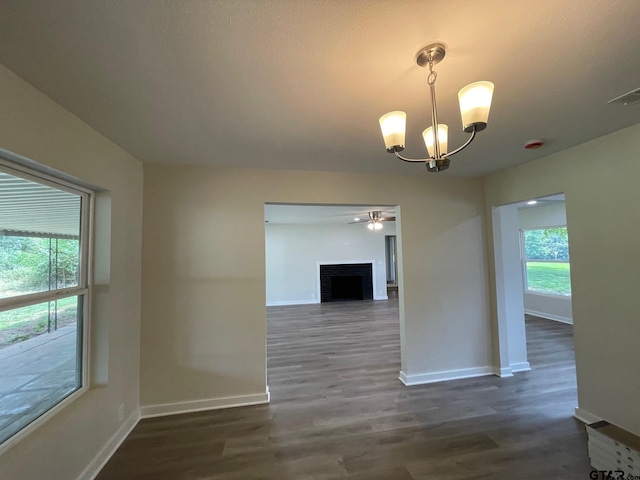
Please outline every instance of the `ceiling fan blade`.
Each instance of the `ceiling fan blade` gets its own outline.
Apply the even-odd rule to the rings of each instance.
[[[354,224],[369,223],[369,220],[359,220],[361,221],[356,221],[348,222],[348,224]]]
[[[383,221],[396,221],[396,217],[394,216],[392,217],[387,217],[381,218],[378,220]]]

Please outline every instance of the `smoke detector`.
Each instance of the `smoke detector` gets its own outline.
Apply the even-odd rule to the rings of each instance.
[[[532,149],[537,149],[541,148],[544,144],[544,140],[540,139],[533,139],[528,141],[524,144],[524,148],[529,150]]]
[[[613,99],[607,102],[610,104],[618,104],[626,106],[630,106],[635,105],[640,103],[640,88],[638,88]]]

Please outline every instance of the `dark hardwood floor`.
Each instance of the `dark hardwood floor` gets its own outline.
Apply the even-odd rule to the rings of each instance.
[[[397,298],[387,301],[343,302],[317,305],[268,308],[268,380],[272,396],[272,404],[142,420],[99,475],[97,480],[322,480],[339,479],[362,480],[414,480],[519,479],[584,480],[590,477],[583,425],[571,416],[577,403],[571,326],[527,316],[529,355],[533,370],[502,379],[491,376],[405,388],[399,381],[400,358]]]

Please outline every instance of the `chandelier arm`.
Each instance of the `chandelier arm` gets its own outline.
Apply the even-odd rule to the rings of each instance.
[[[433,158],[429,157],[425,159],[414,159],[403,157],[398,151],[394,151],[395,156],[400,159],[406,162],[416,163],[419,162],[428,162],[433,160]]]
[[[456,149],[451,152],[444,154],[444,157],[449,157],[454,155],[458,153],[467,147],[474,139],[476,135],[476,127],[474,126],[473,130],[470,137],[469,138],[463,145]]]

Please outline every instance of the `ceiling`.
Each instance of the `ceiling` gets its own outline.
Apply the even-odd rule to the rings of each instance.
[[[326,205],[279,204],[267,204],[265,207],[265,221],[270,224],[348,224],[356,219],[365,220],[369,219],[368,213],[371,211],[382,211],[382,217],[388,217],[395,216],[395,207],[389,206]]]
[[[413,56],[421,46],[438,40],[449,46],[446,58],[437,67],[439,120],[450,125],[449,144],[453,148],[464,142],[457,105],[457,90],[476,80],[489,80],[496,84],[488,127],[468,149],[453,158],[451,169],[438,175],[478,176],[508,168],[640,122],[640,108],[606,104],[608,100],[639,87],[640,2],[636,0],[611,0],[605,3],[581,0],[486,0],[482,2],[410,0],[248,0],[190,1],[148,0],[3,0],[0,4],[0,62],[140,160],[152,163],[195,163],[252,167],[428,175],[423,165],[403,163],[385,152],[378,124],[379,116],[391,110],[405,110],[408,117],[406,156],[423,157],[426,152],[419,133],[430,123],[425,71],[415,65]],[[533,138],[546,139],[545,148],[525,152],[523,142]]]

